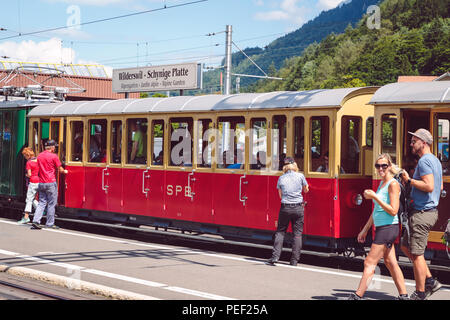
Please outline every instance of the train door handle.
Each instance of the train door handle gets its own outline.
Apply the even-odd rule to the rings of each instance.
[[[240,177],[239,188],[239,201],[241,201],[244,207],[245,205],[245,203],[248,198],[247,196],[242,196],[242,184],[248,184],[248,181],[243,181],[245,182],[241,181],[246,178],[246,174],[243,174],[245,175]]]
[[[147,199],[148,197],[148,193],[150,190],[149,188],[145,188],[145,179],[148,178],[146,179],[150,178],[150,174],[148,175],[145,174],[149,172],[149,170],[148,168],[143,172],[142,177],[142,189],[143,195],[144,193]]]
[[[195,171],[193,170],[192,172],[188,174],[188,187],[187,185],[189,192],[189,196],[191,199],[192,202],[194,199],[195,192],[193,192],[190,182],[192,181],[195,182],[196,180],[193,176]]]
[[[106,194],[108,191],[109,186],[105,184],[105,176],[109,176],[109,173],[107,172],[108,168],[107,166],[106,168],[102,170],[102,190],[104,190]]]

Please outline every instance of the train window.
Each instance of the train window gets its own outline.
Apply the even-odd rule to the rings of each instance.
[[[375,118],[371,117],[366,120],[366,146],[372,148],[373,146],[373,141],[374,123],[374,119]]]
[[[164,163],[164,120],[153,120],[152,123],[152,147],[153,165],[158,165],[162,166]]]
[[[309,165],[311,171],[322,172],[328,172],[329,170],[328,166],[329,148],[329,118],[325,116],[319,116],[317,117],[312,117],[311,120],[310,142],[311,148],[310,156]]]
[[[286,116],[280,116],[278,115],[273,117],[272,122],[273,120],[273,126],[271,131],[272,133],[272,170],[282,170],[284,164],[284,160],[286,156],[287,149],[287,145]]]
[[[357,117],[344,116],[342,117],[341,136],[341,168],[347,173],[359,173],[360,153],[360,144],[359,146],[361,131],[361,118]]]
[[[122,121],[120,120],[112,120],[111,124],[110,155],[111,163],[121,163],[122,147]]]
[[[35,154],[37,155],[39,152],[39,122],[35,121],[34,121],[32,125],[32,148]]]
[[[450,176],[450,163],[449,152],[450,134],[449,130],[450,124],[450,114],[446,114],[440,113],[442,114],[438,114],[437,128],[438,136],[438,146],[437,144],[438,149],[437,151],[438,157],[442,164],[443,175]]]
[[[83,137],[84,129],[83,122],[81,121],[72,121],[71,123],[70,121],[71,143],[71,153],[70,157],[71,161],[81,162],[82,160],[83,148]]]
[[[199,119],[197,122],[197,167],[203,167],[210,168],[212,160],[212,154],[214,139],[213,130],[213,123],[211,119]]]
[[[171,136],[169,155],[170,153],[170,162],[169,160],[171,166],[192,166],[192,142],[193,122],[192,118],[175,118],[170,120],[170,138]]]
[[[89,120],[89,125],[88,127],[89,131],[88,148],[89,152],[88,157],[88,162],[99,163],[106,162],[106,150],[107,128],[107,121],[104,119],[96,119],[94,120]]]
[[[49,127],[50,125],[48,120],[41,120],[41,137],[40,148],[40,152],[44,151],[45,142],[49,139]]]
[[[148,121],[144,118],[127,119],[127,164],[147,164],[147,127]]]
[[[50,122],[51,130],[51,135],[50,139],[54,140],[58,144],[55,148],[55,153],[58,154],[59,152],[59,144],[60,122],[58,121],[52,121]]]
[[[397,127],[397,116],[393,114],[383,114],[382,117],[382,125],[381,130],[382,128],[381,137],[382,137],[381,142],[382,142],[381,151],[382,153],[386,153],[390,155],[393,163],[397,163],[397,157],[396,159],[397,149],[396,137]]]
[[[304,171],[304,118],[302,117],[295,117],[294,120],[294,139],[293,143],[294,157],[300,171]]]
[[[245,117],[220,117],[218,121],[218,130],[219,134],[218,141],[218,168],[231,169],[244,169],[245,161]]]
[[[267,123],[266,119],[262,118],[255,118],[251,119],[250,144],[250,169],[255,170],[261,170],[266,168],[267,160]]]

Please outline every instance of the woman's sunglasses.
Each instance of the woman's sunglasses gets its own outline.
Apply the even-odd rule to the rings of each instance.
[[[382,169],[387,169],[389,165],[387,164],[375,164],[375,168],[377,169],[384,168]]]

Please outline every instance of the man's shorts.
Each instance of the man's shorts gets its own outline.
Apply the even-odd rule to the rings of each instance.
[[[401,240],[401,244],[409,248],[410,252],[414,255],[424,255],[428,240],[428,236],[431,229],[437,221],[438,217],[438,209],[433,209],[429,211],[422,211],[414,210],[409,213],[409,223],[410,235],[409,239],[404,235]]]

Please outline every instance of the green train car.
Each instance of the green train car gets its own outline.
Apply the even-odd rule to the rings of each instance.
[[[28,122],[27,115],[29,111],[37,105],[49,103],[48,101],[41,101],[22,99],[21,100],[3,101],[0,102],[0,202],[10,202],[23,201],[25,193],[25,160],[21,153],[23,149],[28,143]],[[48,138],[48,126],[42,126],[41,138]]]

